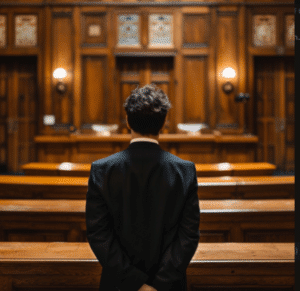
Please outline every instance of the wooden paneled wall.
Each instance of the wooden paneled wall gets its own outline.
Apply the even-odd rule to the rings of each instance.
[[[51,134],[55,131],[51,127],[43,125],[43,115],[55,115],[57,124],[72,124],[83,132],[95,123],[116,124],[120,126],[118,133],[129,133],[125,121],[125,114],[123,103],[133,88],[153,82],[168,93],[172,104],[163,133],[177,133],[177,123],[206,123],[211,130],[217,129],[224,134],[240,134],[245,132],[260,135],[261,149],[257,160],[275,162],[267,157],[272,155],[267,136],[267,114],[263,118],[255,113],[261,99],[258,85],[265,70],[256,60],[257,56],[266,59],[273,57],[294,58],[293,30],[294,2],[265,0],[261,1],[216,1],[198,2],[192,5],[188,2],[153,2],[125,1],[119,2],[63,1],[22,0],[14,1],[5,0],[0,2],[0,16],[6,24],[5,42],[0,49],[0,56],[37,56],[37,78],[39,134]],[[277,116],[284,119],[287,131],[282,141],[290,164],[292,159],[293,138],[291,132],[294,120],[292,114],[294,93],[292,89],[294,80],[293,68],[284,62],[280,71],[286,86],[281,88],[283,111]],[[173,45],[159,47],[151,46],[150,14],[163,14],[173,17],[171,23]],[[16,46],[16,30],[15,23],[16,15],[37,15],[37,44],[32,46]],[[126,29],[133,29],[139,32],[139,44],[135,46],[121,46],[119,35],[119,18],[122,14],[139,16],[136,24],[131,24]],[[68,90],[62,94],[56,91],[57,80],[53,78],[53,71],[59,67],[64,68],[67,72],[66,82]],[[236,71],[236,75],[231,81],[234,87],[232,93],[225,94],[221,86],[228,80],[220,75],[225,67],[231,67]],[[274,37],[265,32],[263,26],[253,24],[262,22],[275,23]],[[246,104],[236,102],[235,97],[240,93],[250,93],[250,99]],[[265,36],[259,41],[255,36],[259,29]]]
[[[78,128],[85,124],[94,123],[121,123],[121,114],[116,112],[116,106],[121,110],[122,93],[116,94],[122,88],[122,84],[115,84],[118,72],[116,56],[121,53],[126,56],[131,52],[136,52],[136,57],[153,56],[154,52],[162,52],[174,58],[174,87],[176,98],[173,109],[179,116],[171,122],[206,122],[211,128],[243,130],[244,116],[240,115],[244,105],[234,102],[237,93],[254,88],[251,80],[245,81],[251,72],[247,70],[245,56],[260,55],[293,55],[293,50],[286,39],[286,23],[290,20],[286,17],[293,14],[293,2],[282,4],[277,1],[260,1],[260,5],[253,5],[251,0],[229,5],[231,1],[209,2],[205,5],[193,6],[184,5],[160,6],[154,2],[150,7],[144,3],[137,3],[134,9],[126,5],[127,2],[120,3],[115,7],[111,5],[99,5],[99,1],[93,4],[89,2],[78,4],[71,0],[64,5],[55,1],[48,1],[48,5],[43,5],[43,1],[27,1],[14,1],[14,7],[11,0],[1,4],[1,15],[8,17],[8,45],[0,50],[0,54],[19,55],[38,54],[43,62],[39,68],[44,78],[39,82],[41,97],[46,99],[40,111],[41,115],[50,113],[55,115],[57,123],[72,123]],[[149,49],[149,21],[148,16],[154,12],[173,15],[174,46],[170,48]],[[15,47],[14,42],[14,17],[18,14],[37,14],[39,35],[37,46],[28,48]],[[263,14],[276,16],[276,42],[273,48],[253,46],[253,16]],[[139,14],[140,48],[118,47],[118,35],[117,19],[120,14]],[[62,95],[55,91],[56,81],[52,76],[54,69],[62,66],[68,73],[66,80],[69,89]],[[223,69],[229,66],[236,70],[236,76],[232,81],[235,90],[228,95],[223,92],[222,87],[224,80],[220,75]],[[138,84],[142,85],[145,79],[132,83],[131,89]],[[254,120],[247,120],[247,126],[253,128]],[[33,5],[29,8],[22,6],[27,2]],[[47,133],[47,129],[40,124],[42,131]],[[107,109],[112,111],[108,116]],[[175,130],[177,126],[169,126]],[[110,107],[110,103],[117,105]]]
[[[55,82],[53,79],[52,88],[52,96],[54,104],[53,109],[52,109],[56,117],[60,123],[73,123],[73,112],[72,108],[74,81],[73,82],[74,62],[74,31],[72,15],[72,11],[53,11],[51,17],[51,25],[52,29],[51,34],[51,54],[52,64],[51,69],[52,73],[56,68],[64,68],[67,72],[67,76],[65,81],[68,85],[68,90],[62,97],[55,89]]]

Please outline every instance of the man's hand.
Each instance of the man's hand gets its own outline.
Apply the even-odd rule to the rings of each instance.
[[[157,289],[153,288],[153,287],[146,284],[145,284],[137,291],[157,291]]]

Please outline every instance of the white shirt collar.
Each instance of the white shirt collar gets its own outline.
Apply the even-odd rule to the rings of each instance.
[[[151,138],[135,138],[131,140],[130,143],[130,144],[134,142],[144,141],[151,142],[159,144],[160,143],[156,140]]]

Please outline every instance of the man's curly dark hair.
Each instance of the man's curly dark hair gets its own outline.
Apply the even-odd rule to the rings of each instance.
[[[153,84],[143,86],[142,88],[137,88],[130,93],[132,94],[128,97],[123,105],[127,114],[128,118],[128,122],[131,128],[136,132],[142,135],[158,135],[164,124],[167,113],[172,106],[166,94],[160,89]]]

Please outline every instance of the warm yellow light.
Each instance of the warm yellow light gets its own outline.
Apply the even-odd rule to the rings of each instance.
[[[66,77],[67,75],[67,73],[65,69],[61,68],[57,68],[53,73],[53,77],[56,79],[62,79]]]
[[[230,67],[225,68],[222,72],[222,77],[230,79],[230,78],[234,78],[236,75],[236,73],[234,69]]]

